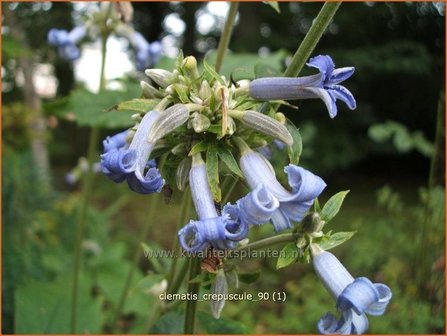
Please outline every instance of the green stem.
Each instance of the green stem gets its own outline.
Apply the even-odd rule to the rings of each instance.
[[[222,205],[225,205],[233,192],[239,180],[240,179],[236,176],[234,177],[232,176],[228,177],[232,179],[228,188],[225,192],[225,196],[222,200]],[[225,180],[224,182],[226,182]]]
[[[182,197],[181,209],[179,218],[177,226],[177,232],[181,226],[185,224],[190,214],[191,204],[192,199],[189,191],[185,190]],[[168,287],[167,292],[169,293],[173,292],[174,286],[174,279],[175,277],[177,264],[179,256],[177,255],[172,262],[170,271],[167,278],[168,282]],[[179,251],[178,240],[176,236],[173,243],[172,251]],[[178,275],[181,277],[181,274]]]
[[[296,240],[296,235],[293,233],[284,233],[286,234],[282,234],[275,236],[266,238],[237,248],[231,251],[230,250],[229,258],[237,257],[238,253],[239,252],[245,250],[249,250],[248,251],[261,249],[267,247],[281,243],[290,242],[292,242]]]
[[[321,9],[308,32],[293,57],[290,64],[284,73],[284,77],[296,77],[300,72],[316,46],[322,35],[328,26],[339,7],[342,2],[326,2]]]
[[[191,282],[191,280],[197,277],[200,273],[200,265],[201,261],[199,256],[191,256],[190,259],[188,290],[187,292],[193,295],[198,293],[201,285],[200,281]],[[186,307],[184,325],[184,334],[193,334],[195,325],[195,318],[197,303],[197,301],[192,298],[186,302]]]
[[[218,46],[215,67],[216,72],[220,71],[227,48],[228,48],[235,20],[237,14],[239,2],[231,2],[229,10],[227,16],[224,28]]]
[[[186,276],[188,268],[188,260],[185,260],[177,276],[170,287],[167,292],[170,293],[177,293],[185,276]]]
[[[95,127],[92,127],[90,132],[87,157],[88,165],[88,169],[83,183],[81,195],[81,203],[78,217],[76,225],[75,256],[73,275],[72,291],[71,312],[70,331],[72,334],[76,333],[77,321],[77,305],[79,282],[79,276],[81,267],[82,251],[82,243],[84,236],[86,218],[87,208],[90,203],[94,178],[93,166],[96,156],[96,148],[99,138],[99,129]],[[106,49],[107,35],[102,35],[101,48],[102,55],[101,62],[100,81],[99,90],[100,92],[105,89],[105,71]]]
[[[142,254],[142,249],[140,245],[141,244],[137,244],[133,257],[131,266],[127,275],[123,290],[120,296],[119,302],[116,311],[114,319],[114,325],[117,325],[126,301],[133,278],[135,272]],[[161,197],[158,195],[154,195],[149,205],[148,213],[148,217],[151,218],[156,211],[159,205],[159,201]],[[140,236],[142,241],[146,240],[150,229],[154,221],[147,219]]]

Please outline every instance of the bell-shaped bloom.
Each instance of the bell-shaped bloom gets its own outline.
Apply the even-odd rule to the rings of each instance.
[[[82,26],[79,26],[68,32],[66,30],[52,29],[48,32],[47,39],[49,44],[57,47],[59,55],[63,58],[68,61],[74,61],[80,57],[80,51],[76,44],[86,35],[87,31],[86,27]]]
[[[135,48],[136,52],[136,63],[137,69],[141,71],[152,66],[157,63],[161,56],[162,52],[162,46],[159,41],[155,41],[151,43],[147,42],[143,35],[138,32],[134,32],[130,39],[131,45]]]
[[[243,199],[237,203],[240,212],[239,217],[252,221],[247,224],[260,224],[270,219],[274,225],[275,231],[279,232],[285,229],[292,227],[291,221],[301,221],[310,207],[326,186],[325,182],[319,177],[304,168],[291,164],[285,167],[285,171],[288,176],[288,182],[292,191],[287,190],[280,184],[276,178],[275,173],[272,167],[265,157],[258,153],[253,151],[246,151],[241,157],[240,162],[240,166],[248,184],[253,191]],[[253,220],[256,218],[260,220]]]
[[[143,194],[148,194],[156,192],[160,192],[165,182],[162,178],[158,170],[149,160],[150,155],[155,144],[148,142],[148,138],[152,129],[154,123],[161,113],[155,111],[151,111],[146,114],[141,121],[129,146],[126,142],[127,131],[118,134],[112,137],[106,139],[103,143],[105,152],[101,156],[101,168],[104,174],[116,182],[121,182],[126,179],[131,190]]]
[[[337,113],[336,99],[340,99],[352,110],[356,108],[356,103],[355,99],[349,90],[343,86],[338,84],[349,78],[354,72],[354,67],[345,67],[336,69],[333,61],[329,55],[320,55],[310,59],[306,66],[318,69],[319,74],[309,76],[293,78],[287,77],[278,77],[260,78],[251,82],[249,88],[250,95],[257,100],[289,100],[318,98],[322,99],[326,106],[331,118],[335,117]]]
[[[376,283],[372,283],[369,279],[362,277],[354,279],[351,275],[335,256],[329,252],[323,251],[319,251],[313,254],[313,265],[316,273],[328,291],[336,302],[336,306],[341,315],[338,321],[334,315],[327,313],[320,319],[317,325],[319,332],[323,334],[362,334],[368,329],[368,321],[366,314],[378,316],[383,314],[392,296],[390,288],[384,284]]]
[[[192,167],[190,171],[189,177],[191,192],[195,207],[198,217],[197,221],[192,220],[178,232],[180,244],[187,252],[193,253],[201,251],[210,245],[217,249],[221,249],[234,248],[238,242],[246,237],[248,233],[248,226],[241,222],[232,208],[225,206],[221,215],[217,213],[211,191],[208,182],[205,165],[201,158],[199,159],[194,159]]]

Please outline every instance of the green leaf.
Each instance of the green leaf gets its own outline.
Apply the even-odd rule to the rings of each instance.
[[[204,69],[204,77],[210,81],[212,79],[214,79],[218,81],[221,85],[225,85],[225,82],[221,77],[215,70],[213,67],[211,67],[204,59],[203,63]]]
[[[333,248],[345,242],[351,238],[352,238],[356,231],[351,231],[353,232],[338,232],[333,234],[328,237],[323,238],[318,244],[323,250],[328,250]]]
[[[184,313],[176,311],[171,311],[164,315],[156,321],[155,325],[150,329],[149,334],[183,334]]]
[[[159,103],[159,99],[143,99],[137,98],[139,99],[134,99],[122,102],[112,108],[120,111],[124,110],[138,112],[146,112],[150,111]]]
[[[236,68],[231,72],[230,77],[231,81],[234,83],[238,82],[238,81],[246,79],[251,80],[255,79],[252,72],[248,71],[247,69],[241,68]]]
[[[199,311],[197,315],[200,324],[205,330],[207,334],[244,334],[248,332],[247,327],[241,323],[237,321],[220,318],[221,319],[216,319],[211,315],[205,312]]]
[[[276,1],[264,1],[263,3],[268,5],[274,9],[279,15],[280,13],[279,3]]]
[[[259,277],[261,273],[259,270],[258,271],[249,273],[238,273],[238,275],[240,282],[242,282],[246,284],[250,284],[256,281]]]
[[[281,77],[282,75],[281,71],[278,69],[267,64],[263,63],[257,63],[254,68],[255,78],[272,77]]]
[[[239,167],[237,162],[234,157],[232,153],[227,147],[223,146],[217,146],[218,154],[221,159],[230,170],[237,175],[242,178],[244,177],[242,172]]]
[[[277,260],[276,269],[278,269],[286,267],[290,265],[295,262],[298,258],[299,254],[295,243],[287,243],[283,248],[280,253],[280,255]]]
[[[286,127],[289,132],[292,136],[293,140],[293,142],[292,146],[288,147],[288,152],[290,163],[297,165],[298,165],[302,151],[302,139],[300,134],[299,129],[297,129],[293,123],[288,120],[286,122]]]
[[[328,222],[336,216],[339,211],[346,196],[349,192],[349,190],[345,190],[347,191],[342,191],[332,196],[326,203],[321,211],[320,216],[323,221]]]
[[[219,186],[218,159],[218,153],[215,146],[209,146],[207,151],[206,166],[208,181],[211,191],[213,195],[214,201],[219,203],[221,200],[221,191]]]
[[[209,144],[207,141],[203,140],[193,146],[188,154],[188,156],[192,156],[196,154],[204,151],[208,149]]]
[[[72,277],[67,275],[53,282],[29,281],[15,291],[15,332],[21,334],[66,334],[70,333],[70,325],[71,313],[70,309],[71,301],[71,291],[66,289],[71,288]],[[91,295],[91,285],[89,279],[81,275],[80,284],[78,293],[77,320],[77,327],[75,332],[94,334],[101,333],[101,328],[104,318],[101,311],[102,303],[98,298],[94,299]]]
[[[84,89],[80,89],[72,91],[69,97],[63,100],[65,101],[57,106],[57,115],[69,119],[74,119],[79,126],[87,126],[105,128],[111,128],[128,127],[134,124],[131,117],[136,111],[116,111],[107,112],[107,108],[110,111],[110,106],[117,106],[120,102],[129,100],[130,97],[138,96],[141,92],[141,88],[134,83],[126,84],[126,91],[113,91],[109,90],[98,93],[93,93]]]

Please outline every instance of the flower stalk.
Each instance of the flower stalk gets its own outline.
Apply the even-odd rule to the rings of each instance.
[[[228,47],[230,40],[239,5],[239,2],[231,2],[229,10],[227,16],[225,24],[219,43],[217,51],[217,56],[215,66],[215,71],[219,72],[223,63],[223,59],[225,55],[226,50]]]

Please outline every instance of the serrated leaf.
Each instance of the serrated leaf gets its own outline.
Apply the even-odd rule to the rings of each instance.
[[[259,270],[258,271],[249,273],[238,273],[238,275],[240,282],[242,282],[246,284],[250,284],[256,281],[259,277],[261,273]]]
[[[277,260],[276,269],[278,269],[286,267],[290,265],[295,262],[298,258],[299,254],[295,243],[287,243],[283,248],[280,253],[280,255]]]
[[[280,14],[280,12],[279,3],[276,1],[264,1],[263,3],[270,6],[271,7],[279,14]]]
[[[218,154],[217,149],[213,146],[209,146],[207,150],[206,167],[208,181],[214,201],[219,203],[221,200],[221,191],[219,186],[218,159]]]
[[[288,147],[288,152],[290,163],[297,165],[298,165],[302,151],[302,139],[298,128],[296,128],[294,124],[288,120],[286,122],[286,127],[293,139],[293,145]]]
[[[336,216],[339,211],[346,196],[349,192],[349,190],[345,190],[347,191],[342,191],[332,196],[326,203],[321,211],[320,215],[321,219],[325,221],[326,223],[328,222]]]
[[[204,69],[204,77],[210,80],[210,79],[214,79],[218,81],[221,85],[225,85],[225,82],[221,77],[215,70],[213,67],[211,67],[204,59],[203,63]]]
[[[345,242],[351,238],[352,238],[356,231],[351,231],[353,232],[339,232],[335,233],[327,238],[328,239],[323,239],[317,244],[324,250],[328,250],[333,248]]]
[[[227,147],[223,146],[220,146],[216,149],[218,150],[218,154],[221,159],[230,170],[237,175],[242,178],[244,177],[242,172],[239,167],[239,166],[232,153]]]
[[[196,154],[207,150],[209,145],[208,142],[204,141],[200,141],[200,142],[196,144],[193,146],[188,154],[190,157]]]
[[[115,110],[121,111],[126,110],[124,111],[144,112],[148,112],[152,110],[158,104],[160,100],[158,99],[143,99],[137,98],[139,99],[134,99],[122,102],[117,105],[112,107],[113,108],[108,109],[108,111]]]

